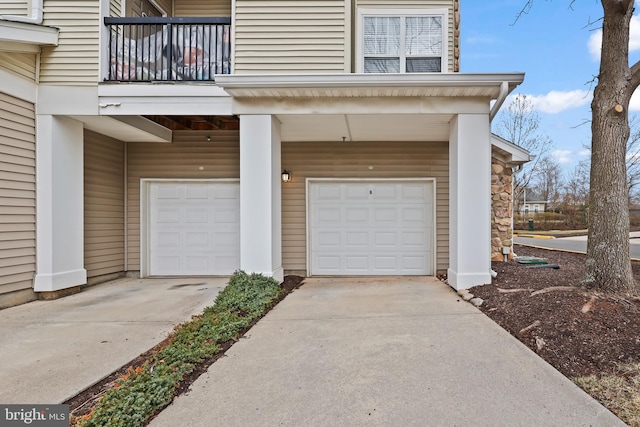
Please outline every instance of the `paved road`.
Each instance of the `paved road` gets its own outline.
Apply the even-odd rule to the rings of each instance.
[[[552,249],[559,249],[586,253],[587,243],[587,236],[576,236],[572,237],[561,237],[554,239],[546,239],[522,237],[515,237],[513,242],[519,244],[542,247]],[[630,236],[630,253],[632,259],[640,260],[640,232],[632,232]]]

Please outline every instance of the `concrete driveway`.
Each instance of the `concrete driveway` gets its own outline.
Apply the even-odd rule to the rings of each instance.
[[[185,279],[124,279],[88,288],[78,294],[52,301],[38,301],[0,311],[0,403],[41,404],[61,403],[115,371],[164,339],[176,324],[182,323],[212,304],[217,294],[227,283],[227,278],[189,278]]]
[[[250,330],[246,338],[237,343],[194,383],[189,393],[178,398],[150,424],[154,427],[197,426],[599,426],[625,426],[622,422],[474,307],[464,302],[447,286],[433,278],[314,278],[290,295]]]

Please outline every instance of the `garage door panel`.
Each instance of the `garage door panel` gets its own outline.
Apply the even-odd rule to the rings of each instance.
[[[177,208],[172,209],[168,208],[160,208],[154,210],[156,214],[155,216],[157,223],[180,223],[180,210]],[[152,214],[152,221],[154,220],[154,216]]]
[[[229,275],[239,268],[240,245],[239,224],[239,183],[195,182],[150,182],[149,187],[149,264],[148,271],[150,275]]]
[[[391,182],[310,183],[309,211],[311,274],[322,275],[412,274],[417,275],[432,274],[433,200],[432,182]]]
[[[383,225],[386,223],[396,223],[398,218],[397,208],[383,208],[377,207],[373,209],[374,213],[375,225]]]
[[[188,226],[190,224],[207,224],[209,221],[209,213],[207,208],[184,208],[184,221],[186,222],[185,226]]]
[[[344,186],[344,191],[346,191],[346,198],[352,200],[363,200],[365,201],[369,199],[369,190],[368,186],[365,186],[361,184],[348,184]]]
[[[239,212],[239,208],[235,207],[215,207],[214,212],[215,222],[221,224],[221,223],[228,224],[239,224],[239,219],[240,214]]]

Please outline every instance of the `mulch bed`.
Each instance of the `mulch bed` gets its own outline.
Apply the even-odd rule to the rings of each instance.
[[[619,363],[640,362],[640,299],[588,292],[577,287],[584,275],[585,255],[527,247],[516,244],[514,250],[517,255],[543,257],[550,263],[559,265],[561,269],[532,268],[514,261],[503,263],[493,263],[493,268],[498,274],[491,285],[472,288],[470,292],[485,301],[480,308],[484,313],[569,378],[613,372]],[[635,279],[640,281],[640,263],[632,262]]]
[[[75,417],[81,416],[90,413],[101,397],[105,393],[116,385],[116,380],[124,376],[130,370],[141,366],[152,358],[167,345],[171,338],[169,337],[163,341],[130,362],[102,380],[62,403],[70,405],[70,413]],[[208,359],[197,365],[193,371],[182,380],[176,389],[174,398],[187,391],[193,382],[211,366],[214,362],[223,357],[225,353],[236,341],[229,341],[221,344],[221,350]],[[285,277],[281,286],[285,291],[280,298],[273,303],[272,308],[294,290],[301,286],[304,279],[303,277],[293,275],[289,275]],[[254,322],[245,329],[242,333],[243,335],[256,323]]]

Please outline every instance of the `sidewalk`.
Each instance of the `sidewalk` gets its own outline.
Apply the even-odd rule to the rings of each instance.
[[[0,404],[48,404],[61,403],[115,371],[166,338],[175,325],[183,322],[202,311],[205,306],[212,305],[216,295],[227,283],[227,278],[188,278],[184,279],[124,279],[88,288],[81,293],[52,301],[37,301],[0,311],[0,364],[2,371],[0,378]]]
[[[616,417],[474,307],[462,301],[450,288],[433,278],[312,278],[290,295],[249,331],[248,336],[236,344],[193,384],[190,392],[178,398],[150,424],[154,427],[197,426],[548,426],[625,426]]]

